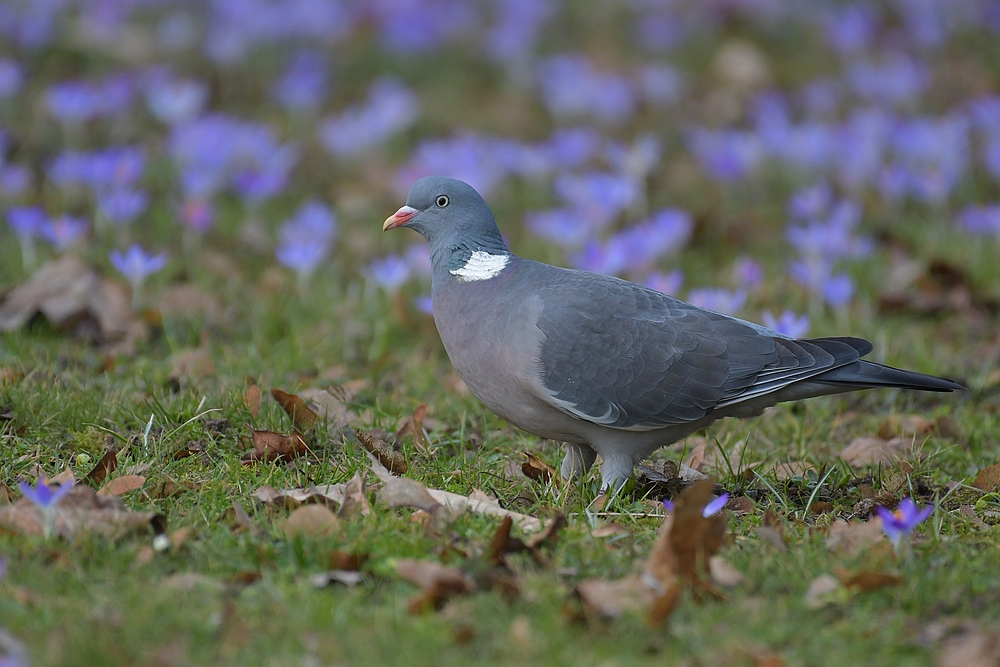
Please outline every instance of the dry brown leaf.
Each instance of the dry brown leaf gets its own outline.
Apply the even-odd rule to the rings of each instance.
[[[960,505],[958,508],[959,513],[964,516],[980,530],[989,531],[993,528],[981,519],[979,517],[972,506],[968,505]]]
[[[412,436],[414,444],[425,451],[429,449],[429,444],[423,430],[423,422],[427,409],[427,404],[420,404],[397,431],[394,436],[397,442],[401,441],[408,436]]]
[[[846,570],[838,569],[836,574],[841,583],[845,588],[865,592],[871,591],[886,587],[900,585],[903,581],[902,577],[885,573],[870,571],[865,571],[854,573],[847,572]]]
[[[732,588],[742,583],[745,579],[744,575],[740,572],[727,561],[721,557],[716,555],[709,558],[709,570],[712,581],[716,584],[724,588]]]
[[[319,416],[310,408],[306,404],[304,400],[297,395],[285,392],[277,388],[272,387],[270,392],[273,397],[292,420],[293,424],[297,430],[304,431],[308,430],[319,420]]]
[[[815,467],[811,464],[801,461],[788,461],[775,464],[774,471],[775,478],[781,481],[786,481],[798,477],[804,477]]]
[[[270,431],[252,429],[248,424],[247,428],[251,431],[254,450],[246,454],[241,458],[245,465],[257,462],[268,462],[278,460],[288,462],[299,456],[306,454],[308,450],[305,440],[299,432],[295,431],[290,435],[282,434]]]
[[[551,481],[557,486],[561,486],[562,480],[554,468],[533,454],[524,451],[524,455],[527,460],[521,464],[521,469],[524,475],[531,479],[544,485],[548,485]]]
[[[128,510],[119,498],[107,496],[98,496],[91,487],[77,483],[56,506],[53,512],[55,533],[68,539],[79,533],[90,532],[101,534],[111,539],[117,539],[127,534],[151,529],[162,532],[166,524],[164,517],[152,512],[135,512]],[[26,535],[44,535],[44,525],[42,511],[28,498],[22,497],[12,504],[0,508],[0,527]],[[50,485],[56,483],[54,478],[49,481]]]
[[[257,384],[252,384],[243,391],[243,402],[255,420],[258,415],[261,404],[261,394],[260,389]]]
[[[870,437],[860,437],[855,439],[839,453],[839,457],[853,467],[861,467],[881,465],[891,465],[914,453],[914,442],[912,438],[895,438],[888,440]]]
[[[694,483],[682,492],[674,501],[674,510],[668,516],[661,529],[645,566],[645,570],[665,585],[678,575],[696,589],[706,588],[700,573],[707,567],[708,560],[722,545],[729,517],[724,511],[707,518],[703,516],[704,507],[714,498],[715,483],[710,480],[703,480]]]
[[[829,602],[832,595],[839,590],[841,585],[839,580],[830,574],[823,574],[816,578],[809,584],[805,597],[805,605],[811,609],[818,609],[824,606]]]
[[[601,538],[612,537],[628,533],[628,531],[617,523],[609,522],[591,531],[591,536],[599,539]]]
[[[105,496],[113,496],[117,497],[141,488],[145,484],[146,478],[141,475],[127,475],[112,479],[98,491],[98,495]]]
[[[935,423],[927,418],[920,415],[903,415],[893,414],[879,426],[878,437],[886,441],[899,436],[926,436],[932,434],[935,430]]]
[[[866,522],[853,522],[849,523],[842,520],[835,521],[830,527],[826,542],[826,546],[832,551],[840,553],[849,557],[853,557],[870,546],[882,542],[884,538],[884,533],[882,529],[882,521],[880,517],[876,517]]]
[[[467,511],[477,514],[489,515],[503,517],[510,516],[514,522],[523,530],[530,532],[538,531],[542,526],[541,521],[535,517],[504,509],[493,499],[478,497],[475,491],[467,497],[454,493],[436,489],[426,489],[432,498],[445,507],[454,515],[460,514]]]
[[[215,363],[204,348],[194,348],[196,349],[182,350],[172,355],[170,360],[172,367],[169,378],[177,382],[186,381],[195,381],[213,376],[217,373]]]
[[[730,498],[725,507],[738,516],[745,516],[753,512],[755,508],[755,505],[752,499],[746,496],[737,496]]]
[[[74,255],[67,254],[45,264],[32,275],[27,282],[11,291],[0,303],[0,331],[14,331],[21,328],[39,312],[59,330],[106,343],[124,338],[135,323],[126,286],[102,277]]]
[[[359,515],[368,516],[371,512],[367,497],[365,477],[356,473],[353,478],[346,483],[343,488],[343,500],[337,513],[338,517],[343,518],[351,518]]]
[[[328,557],[328,566],[331,570],[350,571],[358,571],[364,563],[368,560],[369,556],[367,553],[349,553],[337,550],[332,550]]]
[[[1000,663],[1000,626],[985,626],[971,621],[964,624],[960,631],[944,640],[937,655],[935,667],[997,667]]]
[[[195,487],[187,483],[182,484],[168,477],[152,484],[146,487],[144,493],[153,499],[164,499],[172,497],[188,491],[192,491]]]
[[[24,379],[25,375],[22,371],[8,367],[0,367],[0,385],[9,384],[13,384]]]
[[[343,428],[356,419],[357,415],[350,409],[349,404],[354,399],[355,391],[363,385],[356,383],[349,383],[341,385],[334,385],[321,389],[312,388],[300,391],[299,395],[319,417],[327,422],[331,429]]]
[[[644,583],[638,574],[612,581],[595,578],[581,581],[575,591],[583,606],[585,614],[590,618],[595,619],[599,617],[615,619],[627,612],[638,611],[649,608],[658,598],[654,589]]]
[[[239,501],[234,501],[232,506],[234,519],[239,530],[255,531],[256,527],[248,513]]]
[[[988,492],[1000,492],[1000,463],[996,463],[985,468],[978,473],[972,484],[975,487]]]
[[[514,522],[509,516],[503,519],[491,539],[486,551],[486,559],[493,564],[498,566],[506,564],[506,556],[509,554],[518,553],[527,550],[527,547],[523,541],[518,538],[510,536],[510,532]]]
[[[384,466],[394,475],[400,475],[405,474],[408,470],[408,465],[404,457],[401,452],[395,450],[385,442],[366,431],[358,429],[356,435],[358,442]]]
[[[99,487],[104,481],[117,467],[118,462],[117,457],[117,450],[114,448],[108,448],[100,460],[85,477],[84,481],[88,482],[91,486]]]
[[[438,609],[449,599],[454,596],[473,592],[476,587],[474,580],[461,570],[432,562],[402,559],[396,562],[396,572],[402,578],[420,588],[423,594],[412,599],[409,605],[410,613],[419,613],[432,609]]]
[[[259,487],[254,494],[256,498],[266,504],[293,509],[305,504],[320,504],[331,508],[339,508],[344,504],[346,484],[315,485],[305,488],[279,490],[269,486]]]
[[[325,537],[331,535],[337,531],[339,524],[337,516],[324,505],[314,504],[308,504],[296,509],[283,521],[279,524],[278,532],[290,539],[296,536],[309,537]]]

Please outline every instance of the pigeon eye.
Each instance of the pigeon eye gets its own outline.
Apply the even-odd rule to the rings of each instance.
[[[445,195],[439,195],[436,200],[436,207],[443,208],[449,205],[450,201],[449,197]]]

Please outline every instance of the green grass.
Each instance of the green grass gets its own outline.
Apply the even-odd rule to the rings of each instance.
[[[402,327],[383,298],[352,282],[340,293],[334,280],[318,280],[306,297],[287,292],[234,303],[238,318],[208,330],[207,350],[218,370],[207,377],[170,383],[171,354],[198,341],[193,322],[170,321],[131,357],[102,372],[102,354],[41,325],[0,339],[0,366],[24,371],[26,378],[0,386],[0,404],[12,405],[15,419],[3,428],[0,476],[11,486],[35,465],[54,473],[69,465],[79,477],[87,473],[111,439],[123,447],[118,475],[132,464],[149,464],[147,489],[168,478],[192,489],[163,500],[129,493],[128,507],[164,514],[172,531],[187,526],[193,533],[182,545],[139,567],[133,563],[152,536],[127,538],[114,544],[86,535],[69,542],[0,534],[8,574],[0,586],[0,624],[26,643],[35,664],[135,665],[140,664],[623,664],[695,661],[705,664],[750,664],[759,651],[777,652],[790,664],[930,664],[934,648],[920,641],[922,626],[945,617],[997,618],[1000,559],[996,529],[981,532],[954,509],[979,497],[966,489],[953,492],[915,537],[911,551],[899,559],[880,546],[851,559],[829,552],[822,538],[834,515],[848,515],[860,497],[854,479],[865,475],[838,462],[835,454],[855,436],[873,435],[891,414],[952,415],[966,433],[962,442],[931,436],[922,443],[923,460],[914,460],[913,484],[930,500],[948,495],[948,481],[969,483],[976,472],[997,459],[997,396],[984,383],[990,368],[976,368],[967,351],[976,342],[954,322],[903,318],[863,320],[852,310],[850,331],[878,339],[893,364],[966,376],[973,388],[963,395],[935,396],[881,391],[778,407],[758,420],[719,422],[706,435],[725,449],[744,437],[766,483],[738,469],[718,479],[729,491],[749,490],[758,500],[753,514],[730,518],[731,542],[721,552],[747,579],[717,602],[685,599],[664,628],[648,628],[640,614],[597,624],[580,621],[573,586],[587,577],[619,578],[635,570],[649,553],[660,519],[646,516],[653,500],[629,494],[611,508],[626,535],[595,539],[590,531],[611,518],[588,510],[599,482],[595,475],[562,492],[501,475],[504,465],[529,448],[557,466],[561,449],[512,428],[451,387],[451,370],[428,320]],[[395,558],[440,559],[474,568],[499,522],[466,514],[436,538],[410,519],[411,511],[374,506],[370,516],[344,522],[333,538],[286,540],[275,527],[288,512],[263,506],[251,496],[260,485],[288,488],[345,481],[368,466],[364,451],[348,436],[320,427],[312,455],[293,464],[241,465],[248,425],[288,432],[288,419],[267,395],[255,421],[240,398],[248,381],[289,390],[359,379],[368,380],[355,399],[367,426],[393,431],[421,401],[430,405],[432,456],[404,441],[411,478],[461,494],[481,487],[512,509],[541,516],[562,510],[571,521],[544,567],[515,556],[523,594],[512,603],[490,590],[455,599],[437,613],[411,617],[406,605],[417,589],[394,576]],[[839,568],[899,573],[902,586],[844,596],[821,610],[808,608],[803,597],[811,579]],[[362,585],[315,589],[308,575],[324,571],[331,549],[369,554]],[[788,552],[780,555],[754,532],[767,507],[785,516]],[[771,475],[774,462],[807,461],[822,472],[784,482]],[[230,511],[234,499],[248,509],[259,532],[237,532]],[[173,451],[191,440],[204,442],[206,457],[173,458]],[[832,502],[835,514],[813,515],[803,511],[810,496]],[[178,588],[179,574],[200,574],[208,583]],[[354,318],[354,334],[331,321],[334,312]],[[247,586],[231,582],[247,571],[261,577]],[[205,430],[208,418],[227,420],[221,432]],[[147,443],[140,436],[152,414],[154,425]],[[657,455],[680,458],[683,444]],[[889,472],[875,469],[873,487]],[[817,478],[833,466],[820,489]]]

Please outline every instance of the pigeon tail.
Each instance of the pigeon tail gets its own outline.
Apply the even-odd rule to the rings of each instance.
[[[966,387],[954,381],[921,373],[899,369],[872,362],[860,360],[816,376],[811,381],[835,386],[863,388],[892,387],[926,391],[947,392],[966,389]]]

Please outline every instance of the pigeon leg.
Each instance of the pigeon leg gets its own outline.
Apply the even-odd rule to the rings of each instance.
[[[586,445],[571,443],[565,443],[566,449],[566,454],[561,465],[561,476],[566,479],[570,479],[583,477],[589,470],[595,461],[597,454],[593,449]]]
[[[605,452],[601,453],[603,460],[602,469],[602,481],[601,492],[618,491],[628,482],[632,475],[635,464],[629,455],[618,452]]]

